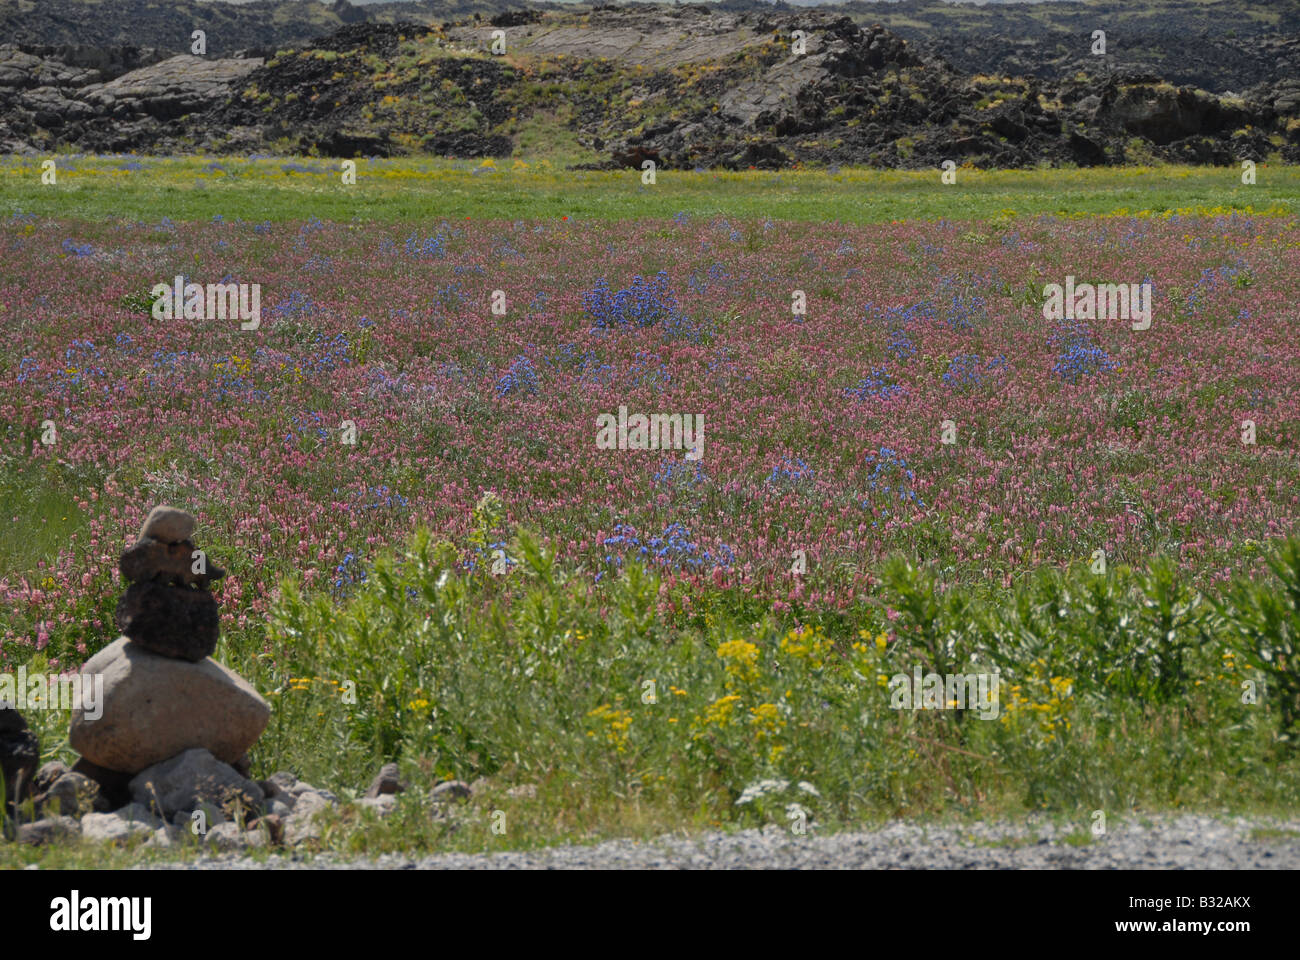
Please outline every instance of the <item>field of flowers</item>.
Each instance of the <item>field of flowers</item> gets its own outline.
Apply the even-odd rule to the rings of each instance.
[[[345,639],[308,653],[344,620],[365,635],[351,600],[374,585],[375,559],[426,527],[454,545],[451,563],[492,597],[513,581],[489,570],[530,565],[515,536],[531,533],[569,584],[591,596],[645,562],[663,579],[659,613],[699,627],[772,615],[769,640],[718,636],[707,701],[682,728],[728,727],[730,704],[778,647],[822,680],[803,691],[831,702],[819,664],[831,649],[810,623],[825,624],[862,676],[874,675],[899,612],[888,606],[877,623],[848,623],[880,594],[887,557],[900,553],[945,588],[995,598],[1045,567],[1086,570],[1101,549],[1112,567],[1166,559],[1170,577],[1206,590],[1262,568],[1261,552],[1300,529],[1300,343],[1300,231],[1291,216],[1028,218],[846,226],[681,215],[670,219],[615,222],[457,220],[384,224],[319,221],[83,221],[16,214],[1,223],[0,324],[0,663],[72,668],[116,636],[117,557],[156,502],[191,509],[211,557],[230,571],[218,588],[227,656],[258,681],[343,667]],[[1047,322],[1042,312],[1044,284],[1151,282],[1155,315],[1147,331],[1111,320]],[[152,318],[149,289],[180,274],[193,283],[260,283],[262,323]],[[702,457],[679,450],[598,450],[597,416],[628,412],[703,415]],[[592,694],[587,731],[622,763],[630,721],[621,705]],[[742,726],[776,764],[782,700],[747,703]],[[442,731],[443,774],[464,774],[480,750]],[[1069,686],[1049,670],[1032,681],[1048,715]],[[364,747],[391,754],[406,727],[387,718]],[[414,678],[398,700],[407,713],[431,706],[426,681]],[[284,576],[324,606],[311,615],[296,589],[281,597]],[[499,686],[482,688],[483,703],[509,696]],[[493,313],[494,290],[504,292],[506,313]],[[412,599],[429,584],[407,581]]]
[[[153,502],[176,502],[196,511],[213,552],[233,570],[221,594],[227,632],[259,627],[279,577],[298,572],[308,585],[345,593],[377,545],[397,543],[419,523],[463,537],[485,491],[501,497],[489,544],[526,525],[555,547],[561,562],[599,576],[633,554],[651,557],[673,575],[752,592],[783,608],[844,608],[873,589],[872,567],[891,550],[938,564],[944,578],[1004,585],[1032,566],[1086,561],[1100,548],[1114,564],[1167,553],[1204,583],[1253,565],[1259,544],[1294,531],[1300,499],[1300,357],[1293,332],[1300,281],[1300,245],[1294,220],[1228,217],[841,227],[693,219],[579,227],[566,222],[440,223],[400,229],[320,222],[74,223],[15,217],[6,223],[0,409],[5,439],[0,473],[7,523],[0,601],[5,645],[33,643],[58,658],[83,656],[109,639],[117,553]],[[1082,281],[1153,283],[1154,322],[1142,332],[1119,320],[1052,324],[1042,318],[1042,286],[1071,274]],[[147,290],[182,273],[188,280],[260,283],[264,317],[259,331],[240,331],[238,321],[153,320]],[[704,415],[703,453],[597,449],[595,418],[623,406],[631,412]],[[507,314],[491,313],[492,290],[505,292]],[[806,293],[807,315],[791,314],[794,290]],[[797,550],[806,554],[807,575],[791,576]],[[1256,423],[1256,443],[1242,443],[1242,421]],[[356,445],[343,443],[343,421],[356,423]],[[58,439],[40,442],[47,419]]]

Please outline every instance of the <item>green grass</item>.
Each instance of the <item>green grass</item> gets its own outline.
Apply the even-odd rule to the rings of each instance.
[[[833,175],[825,170],[716,172],[659,171],[654,186],[642,185],[640,171],[569,171],[558,162],[503,159],[492,164],[435,160],[359,160],[357,185],[342,184],[338,159],[139,158],[63,156],[56,185],[41,186],[39,158],[0,159],[0,213],[24,212],[57,217],[195,220],[218,215],[249,220],[301,220],[312,216],[339,221],[361,220],[558,218],[610,220],[671,217],[679,212],[792,221],[868,223],[902,220],[970,219],[1040,215],[1105,215],[1252,212],[1295,213],[1300,192],[1300,167],[1261,166],[1256,186],[1243,186],[1236,168],[1152,167],[994,171],[959,170],[956,185],[941,185],[938,170],[914,172],[847,169]],[[308,166],[319,172],[292,172],[285,165]],[[119,169],[129,162],[141,163],[142,170]]]
[[[736,596],[695,597],[704,609],[672,616],[662,601],[681,607],[682,592],[635,566],[593,591],[524,534],[510,545],[523,567],[505,579],[457,570],[459,551],[419,531],[405,549],[383,555],[341,603],[287,583],[269,621],[267,649],[226,649],[224,659],[272,696],[276,716],[255,750],[255,776],[285,767],[347,799],[357,797],[381,760],[396,758],[411,786],[387,821],[345,805],[324,816],[322,836],[307,849],[353,856],[514,849],[785,823],[785,803],[800,801],[821,831],[859,829],[901,817],[920,823],[966,823],[1041,815],[1065,829],[1057,842],[1088,846],[1093,811],[1105,811],[1111,823],[1159,810],[1287,816],[1300,798],[1300,762],[1286,732],[1298,693],[1261,649],[1293,630],[1300,593],[1300,540],[1283,544],[1274,559],[1278,581],[1239,582],[1208,603],[1166,576],[1168,570],[1044,573],[1003,595],[982,600],[966,587],[937,593],[934,574],[896,560],[882,568],[883,602],[900,611],[896,622],[865,606],[843,623],[799,629]],[[1001,717],[986,722],[972,711],[898,711],[879,681],[921,663],[940,672],[972,670],[996,663],[1002,677]],[[193,857],[203,845],[189,840],[176,850],[103,852],[88,844],[59,845],[45,850],[0,846],[0,865],[83,866]],[[476,795],[449,820],[431,818],[427,790],[449,777],[482,782]],[[786,791],[742,805],[745,788],[769,777],[790,781]],[[1240,685],[1253,676],[1270,692],[1260,702],[1241,702]],[[67,721],[54,712],[39,713],[44,738]],[[1254,839],[1289,840],[1290,831],[1263,828]],[[534,797],[509,796],[510,786],[533,784]],[[346,679],[356,682],[355,703],[339,694]],[[794,790],[800,780],[814,784],[816,794]]]

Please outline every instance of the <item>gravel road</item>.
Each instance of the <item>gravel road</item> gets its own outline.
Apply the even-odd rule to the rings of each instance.
[[[474,855],[451,853],[420,858],[386,855],[373,860],[350,860],[324,855],[311,858],[275,857],[263,864],[235,854],[199,860],[191,864],[157,865],[154,869],[885,869],[1300,869],[1300,820],[1225,818],[1183,815],[1112,824],[1105,835],[1082,844],[1066,842],[1064,838],[1080,829],[1046,823],[985,823],[955,827],[918,826],[899,822],[874,830],[797,837],[776,828],[730,833],[709,833],[690,838],[669,836],[646,842],[613,841],[591,846],[563,846],[532,851]]]

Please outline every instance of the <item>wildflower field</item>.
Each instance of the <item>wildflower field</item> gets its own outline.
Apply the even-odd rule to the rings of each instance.
[[[200,219],[6,213],[0,223],[0,662],[70,670],[116,637],[117,558],[156,502],[194,511],[210,555],[230,573],[217,587],[224,638],[217,654],[272,699],[276,713],[253,758],[259,774],[286,767],[341,792],[360,789],[380,762],[397,758],[414,776],[538,784],[506,838],[475,827],[451,837],[414,811],[370,828],[368,848],[450,845],[484,848],[722,823],[782,822],[794,803],[826,829],[879,817],[1044,809],[1087,823],[1086,811],[1295,806],[1300,576],[1300,231],[1291,211],[1072,217],[1046,213],[850,224],[701,212],[629,219],[436,217],[393,220],[231,217],[215,203]],[[892,710],[885,679],[920,664],[928,671],[998,666],[1005,686],[1000,717]],[[261,284],[262,323],[153,318],[150,288],[180,275],[188,282]],[[1076,281],[1151,283],[1153,323],[1043,319],[1043,286]],[[597,417],[629,412],[699,415],[699,452],[598,448]],[[47,756],[66,751],[66,714],[34,717]]]

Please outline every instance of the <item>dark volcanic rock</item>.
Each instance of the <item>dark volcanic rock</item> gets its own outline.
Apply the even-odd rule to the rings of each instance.
[[[72,768],[72,772],[77,773],[95,782],[98,786],[98,796],[103,805],[96,808],[99,813],[118,809],[131,802],[131,794],[129,785],[133,775],[108,769],[98,765],[81,756]]]
[[[165,543],[146,536],[120,555],[119,568],[125,580],[134,584],[148,581],[177,586],[195,586],[206,590],[211,581],[223,578],[226,572],[220,567],[204,562],[202,573],[195,573],[194,543],[186,539],[175,543]]]
[[[432,9],[412,4],[402,9],[428,23],[363,21],[343,2],[325,8],[331,23],[356,20],[303,46],[279,45],[273,59],[176,56],[156,63],[145,49],[94,54],[83,47],[0,47],[0,148],[32,154],[65,145],[88,151],[248,153],[283,150],[286,140],[302,152],[331,157],[394,156],[421,152],[467,158],[510,156],[524,133],[563,124],[558,133],[604,155],[599,167],[639,166],[648,158],[665,170],[705,166],[774,168],[794,163],[858,164],[932,170],[949,158],[987,167],[1122,163],[1129,152],[1171,161],[1218,163],[1292,155],[1300,141],[1300,39],[1243,23],[1251,35],[1214,42],[1141,14],[1142,32],[1130,21],[1108,34],[1108,54],[1092,58],[1074,4],[1042,5],[1021,16],[1025,35],[992,41],[965,21],[1010,24],[1009,15],[982,8],[956,19],[923,0],[908,0],[908,17],[938,17],[929,37],[822,11],[746,10],[741,2],[715,12],[699,5],[598,7],[586,13],[528,10],[434,27]],[[1233,90],[1205,92],[1219,54]],[[509,57],[488,54],[493,29],[506,31]],[[806,34],[806,52],[796,55],[790,40],[795,29]],[[1202,23],[1200,13],[1179,8],[1175,21]],[[886,19],[902,13],[884,5],[869,12]],[[1293,17],[1281,13],[1277,23],[1293,30]]]
[[[36,735],[29,730],[25,720],[15,707],[0,703],[0,771],[4,779],[4,798],[6,802],[20,801],[29,795],[31,783],[39,760],[39,745]]]
[[[116,611],[116,621],[123,634],[132,641],[161,656],[197,662],[211,655],[215,649],[219,638],[219,612],[215,598],[205,590],[148,581],[131,584],[119,602]]]

